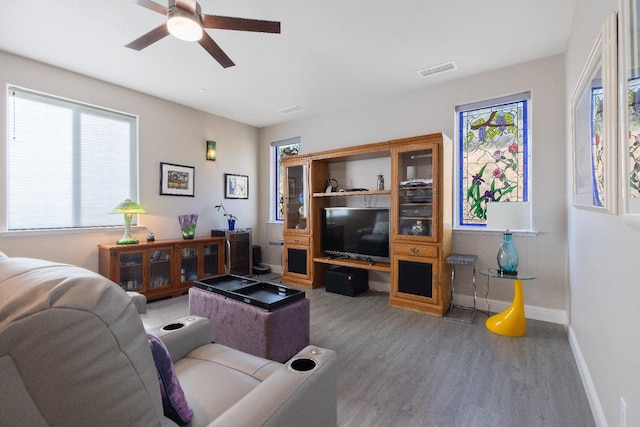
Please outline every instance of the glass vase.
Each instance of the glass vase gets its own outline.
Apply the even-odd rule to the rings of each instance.
[[[512,239],[512,233],[508,232],[504,232],[504,239],[501,245],[497,255],[497,261],[500,268],[503,272],[508,273],[516,273],[519,260],[517,252]]]
[[[184,239],[193,239],[195,235],[195,231],[198,215],[196,214],[190,214],[188,215],[180,215],[178,218],[181,227],[182,235]]]
[[[426,234],[425,232],[426,230],[421,220],[419,220],[412,226],[411,230],[411,234],[417,236],[421,236]]]

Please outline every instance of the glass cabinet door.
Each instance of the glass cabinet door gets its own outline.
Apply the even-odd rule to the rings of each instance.
[[[220,274],[218,270],[219,250],[219,245],[215,244],[209,244],[203,246],[204,258],[204,278],[206,278]]]
[[[196,245],[192,246],[187,246],[182,248],[180,252],[181,259],[180,260],[180,282],[192,281],[198,279],[198,264],[199,247]]]
[[[434,227],[437,211],[436,207],[437,199],[434,188],[433,148],[423,150],[402,152],[398,156],[398,172],[399,176],[397,228],[399,236],[433,237],[436,233]]]
[[[306,165],[294,165],[286,167],[287,190],[285,204],[286,224],[286,228],[290,230],[295,229],[305,230],[307,226],[307,202],[308,198],[306,180]]]
[[[143,287],[144,267],[143,269],[144,252],[123,252],[118,254],[119,260],[119,285],[126,291],[141,291]]]
[[[150,251],[150,281],[149,285],[150,289],[171,285],[171,256],[172,252],[171,248],[160,248],[155,250]]]

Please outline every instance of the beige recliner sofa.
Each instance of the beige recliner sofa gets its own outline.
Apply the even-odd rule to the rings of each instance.
[[[165,426],[176,424],[164,415],[158,376],[143,324],[131,298],[115,284],[102,276],[82,268],[35,259],[7,257],[0,253],[0,414],[2,426]],[[336,384],[337,366],[335,352],[309,345],[285,364],[277,363],[209,342],[208,319],[190,316],[175,322],[179,328],[166,330],[159,325],[152,329],[165,343],[174,363],[174,369],[194,416],[188,426],[297,426],[336,426]]]

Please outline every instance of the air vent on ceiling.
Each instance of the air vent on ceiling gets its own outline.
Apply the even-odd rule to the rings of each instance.
[[[420,77],[423,78],[429,77],[438,74],[457,69],[457,64],[453,61],[449,62],[419,70],[417,72]]]
[[[285,108],[284,108],[278,111],[279,113],[284,114],[289,114],[297,112],[302,111],[302,108],[298,106],[293,106]]]

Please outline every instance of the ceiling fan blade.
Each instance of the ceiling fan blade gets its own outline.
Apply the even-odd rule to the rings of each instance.
[[[211,15],[202,15],[204,28],[231,30],[246,31],[270,33],[280,33],[280,22],[231,17]]]
[[[218,61],[223,68],[227,68],[235,65],[234,63],[211,37],[205,32],[203,32],[203,36],[198,42],[212,57]]]
[[[137,4],[151,10],[159,13],[165,15],[167,14],[167,7],[154,2],[149,0],[137,0]]]
[[[152,30],[135,40],[126,45],[125,47],[133,49],[139,51],[143,49],[169,35],[166,24],[161,24],[161,25]]]

